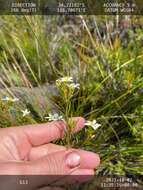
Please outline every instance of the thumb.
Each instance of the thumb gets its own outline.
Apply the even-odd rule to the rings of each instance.
[[[25,169],[26,174],[43,175],[68,175],[73,174],[74,171],[78,169],[82,170],[83,169],[90,169],[92,170],[96,168],[100,163],[100,159],[98,155],[92,152],[88,151],[72,149],[68,149],[70,150],[65,150],[59,151],[46,155],[43,157],[37,160],[29,161],[29,163],[27,169],[26,171]],[[86,172],[85,171],[84,175],[88,174]],[[81,171],[81,175],[83,175],[83,174]],[[80,175],[80,173],[77,174]],[[88,173],[89,176],[89,171]]]
[[[71,174],[74,169],[80,166],[81,160],[82,159],[80,153],[79,155],[78,151],[72,151],[68,150],[70,151],[61,151],[50,154],[38,160],[33,161],[33,163],[31,160],[31,164],[30,164],[28,169],[28,173],[38,174],[45,175],[67,175]]]

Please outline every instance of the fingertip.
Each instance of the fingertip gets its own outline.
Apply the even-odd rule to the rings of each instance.
[[[89,152],[88,155],[89,156],[87,156],[90,161],[89,169],[91,166],[91,169],[93,169],[97,168],[100,164],[100,158],[98,154],[91,152]]]
[[[98,154],[94,153],[89,151],[79,150],[79,153],[81,157],[81,168],[92,169],[93,169],[97,168],[100,164],[100,158]]]
[[[98,154],[94,153],[95,155],[95,167],[94,168],[98,167],[100,164],[100,156]]]
[[[76,125],[76,129],[82,129],[83,128],[85,123],[85,119],[82,117],[75,117],[74,120],[75,118]]]
[[[100,156],[97,154],[96,154],[98,158],[98,165],[100,165],[101,159],[100,161]]]

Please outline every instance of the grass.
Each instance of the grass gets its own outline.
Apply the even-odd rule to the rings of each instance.
[[[70,105],[70,115],[75,116],[82,116],[89,120],[95,119],[102,125],[99,129],[95,131],[91,128],[87,127],[78,134],[73,137],[75,147],[93,151],[99,153],[101,157],[101,165],[96,172],[96,176],[111,175],[123,175],[136,177],[138,184],[142,185],[143,167],[143,93],[143,30],[143,16],[124,16],[120,17],[110,16],[90,16],[64,17],[52,16],[48,17],[38,16],[0,16],[0,22],[1,26],[0,31],[0,95],[17,96],[20,98],[20,104],[0,102],[0,127],[9,127],[15,125],[46,122],[45,117],[50,112],[55,111],[60,113],[64,113],[64,103],[55,88],[55,81],[61,77],[68,76],[72,76],[80,85],[80,90],[72,97]],[[32,113],[27,117],[23,118],[20,110],[28,108]],[[92,184],[89,184],[88,189],[92,188]],[[87,189],[86,184],[83,188]],[[35,95],[30,97],[31,93]],[[65,143],[59,141],[56,143]]]

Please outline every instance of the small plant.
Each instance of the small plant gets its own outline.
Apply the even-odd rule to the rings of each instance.
[[[44,117],[50,121],[60,120],[64,120],[67,126],[65,133],[66,134],[65,137],[66,144],[68,148],[72,146],[72,130],[74,129],[75,125],[75,124],[70,118],[72,117],[71,108],[72,100],[71,102],[73,95],[74,97],[75,92],[79,91],[80,87],[80,84],[75,82],[74,81],[72,77],[64,77],[57,80],[56,81],[56,86],[59,92],[60,96],[62,100],[62,104],[64,104],[64,109],[62,113],[60,115],[56,113],[52,114],[50,113],[48,117]],[[58,111],[61,112],[61,110]]]
[[[72,102],[71,103],[72,98],[76,92],[80,89],[80,84],[75,82],[74,81],[72,77],[64,77],[57,80],[56,81],[56,86],[59,92],[61,99],[62,97],[62,102],[65,106],[64,107],[64,112],[60,114],[62,115],[56,114],[58,113],[52,114],[50,113],[48,117],[44,117],[50,121],[61,120],[63,119],[67,126],[65,133],[66,144],[68,148],[72,146],[72,137],[71,139],[72,130],[74,129],[75,125],[75,123],[70,119],[72,116],[71,110],[71,106]],[[60,109],[59,112],[61,112]]]
[[[72,114],[71,109],[72,99],[76,93],[80,90],[80,84],[74,81],[72,77],[64,77],[57,80],[56,81],[56,87],[58,88],[60,95],[61,99],[62,97],[62,102],[65,106],[64,107],[64,111],[60,116],[58,113],[54,113],[54,114],[49,113],[49,116],[48,116],[44,118],[50,120],[48,121],[53,121],[64,120],[67,126],[65,133],[66,134],[65,137],[67,147],[69,148],[73,145],[72,136],[72,131],[74,130],[75,124],[71,119],[73,115]],[[101,125],[96,122],[96,120],[92,120],[94,121],[87,121],[85,122],[85,126],[89,126],[93,128],[95,130],[97,130]],[[78,113],[78,110],[75,111]]]

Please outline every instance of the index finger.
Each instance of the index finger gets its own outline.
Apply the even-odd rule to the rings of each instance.
[[[21,134],[21,132],[25,134],[29,141],[32,146],[38,146],[47,143],[51,142],[51,141],[59,139],[63,137],[65,132],[66,127],[67,127],[65,122],[63,121],[54,121],[52,122],[42,124],[30,125],[29,125],[21,127],[14,127],[16,130],[17,131],[19,130]],[[77,132],[84,127],[84,122],[85,122],[84,118],[80,117],[76,117],[71,119],[75,122],[75,126],[72,132],[74,133]]]

